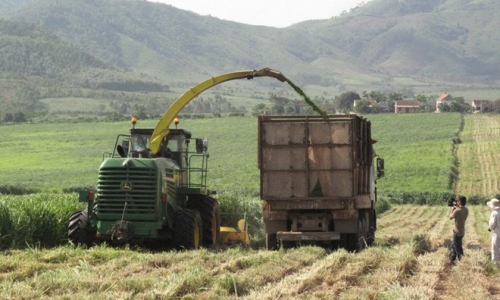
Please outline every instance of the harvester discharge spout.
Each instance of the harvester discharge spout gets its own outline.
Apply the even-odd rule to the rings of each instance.
[[[206,80],[193,87],[174,101],[173,103],[164,114],[156,126],[150,140],[148,147],[153,155],[157,154],[160,148],[161,142],[164,137],[168,135],[170,126],[177,115],[189,102],[204,91],[218,84],[228,81],[238,79],[252,79],[256,77],[274,77],[282,82],[286,82],[293,86],[293,83],[280,72],[269,68],[265,68],[257,70],[247,70],[228,73],[213,77]]]

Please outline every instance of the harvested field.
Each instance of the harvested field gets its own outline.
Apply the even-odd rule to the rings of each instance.
[[[500,191],[500,160],[500,119],[497,115],[479,114],[473,115],[464,115],[465,124],[464,129],[460,136],[461,142],[457,149],[457,156],[459,163],[459,178],[456,187],[456,192],[468,195],[473,194],[477,194],[492,197]]]
[[[359,253],[349,253],[344,250],[330,251],[317,247],[301,247],[277,252],[239,248],[178,252],[152,253],[148,251],[109,248],[104,246],[83,250],[64,246],[51,250],[8,251],[1,253],[0,272],[0,292],[6,299],[66,299],[70,298],[89,299],[331,299],[500,299],[500,289],[498,285],[500,274],[490,263],[488,245],[489,236],[484,225],[489,212],[484,206],[471,206],[464,239],[465,257],[453,267],[447,262],[448,246],[450,241],[452,221],[448,220],[449,207],[409,206],[395,206],[380,217],[376,245]]]

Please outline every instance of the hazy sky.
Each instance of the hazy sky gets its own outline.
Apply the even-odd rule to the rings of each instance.
[[[210,15],[220,19],[229,20],[252,25],[263,25],[275,27],[285,27],[305,20],[322,19],[328,19],[361,4],[372,0],[150,0],[148,1],[165,3],[181,9],[191,11],[201,15]]]

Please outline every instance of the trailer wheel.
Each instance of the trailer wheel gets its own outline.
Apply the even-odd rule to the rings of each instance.
[[[358,219],[358,232],[356,233],[347,235],[347,250],[349,251],[358,252],[362,250],[366,247],[367,243],[367,224],[366,219],[364,215],[360,215]]]
[[[278,250],[277,235],[276,233],[272,234],[266,234],[266,249],[269,250]]]
[[[202,222],[203,232],[203,246],[208,247],[214,246],[219,242],[220,238],[220,218],[219,207],[218,202],[213,198],[208,196],[198,195],[190,196],[187,204],[187,208],[190,209],[197,210],[200,214]]]
[[[69,220],[68,231],[68,237],[71,243],[76,246],[83,245],[90,247],[93,241],[94,235],[93,237],[94,232],[90,225],[88,213],[88,209],[82,209],[84,210],[79,210],[72,213]]]
[[[287,249],[291,249],[297,246],[298,245],[297,242],[293,241],[286,241],[280,240],[280,244],[279,242],[280,248]]]
[[[174,229],[173,241],[174,245],[177,249],[185,249],[189,250],[194,249],[199,249],[202,244],[202,223],[200,215],[197,210],[185,209],[175,213],[173,229]]]
[[[367,242],[368,246],[372,246],[373,245],[375,240],[376,222],[376,213],[374,209],[372,209],[368,215],[369,215],[369,219],[368,223],[369,229],[368,228]]]

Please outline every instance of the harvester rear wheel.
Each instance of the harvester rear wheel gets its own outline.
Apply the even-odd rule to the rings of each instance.
[[[175,214],[174,219],[174,234],[173,238],[174,246],[178,249],[199,249],[202,244],[202,233],[203,235],[202,223],[200,215],[198,211],[189,209],[185,209],[180,211]]]
[[[90,247],[93,241],[93,231],[90,225],[88,211],[85,207],[85,209],[76,211],[72,213],[69,220],[68,231],[68,237],[71,243],[77,246],[82,245],[86,245],[84,246]]]
[[[193,195],[195,196],[190,196],[187,204],[187,208],[190,209],[197,210],[200,214],[202,220],[203,230],[203,247],[213,247],[219,242],[220,238],[220,219],[219,206],[217,201],[213,198],[209,196],[199,195]]]

